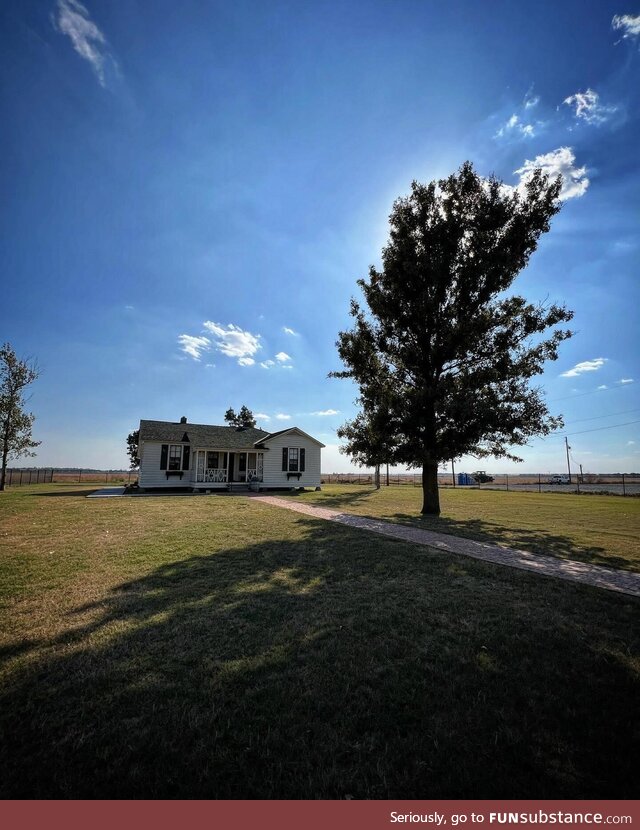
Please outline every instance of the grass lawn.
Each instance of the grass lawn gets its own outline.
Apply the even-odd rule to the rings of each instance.
[[[638,602],[631,598],[432,551],[234,496],[86,500],[77,486],[16,488],[0,495],[0,662],[0,797],[7,798],[630,798],[637,797],[638,699],[640,684]]]
[[[439,518],[421,516],[422,492],[419,487],[405,486],[382,487],[378,492],[367,485],[324,485],[321,492],[309,491],[289,496],[312,504],[359,515],[414,525],[431,530],[514,547],[534,552],[640,572],[640,498],[626,498],[611,496],[585,496],[549,493],[511,492],[457,488],[439,490],[442,514]]]

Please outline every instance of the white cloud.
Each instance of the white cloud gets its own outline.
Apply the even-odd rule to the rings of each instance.
[[[211,342],[207,337],[201,336],[200,337],[183,334],[178,337],[178,341],[183,352],[191,357],[195,360],[200,360],[201,354],[207,351],[211,348]]]
[[[318,411],[312,412],[311,415],[318,416],[330,416],[334,415],[339,414],[339,411],[334,409],[326,409],[328,410]]]
[[[585,92],[578,92],[566,98],[562,103],[574,109],[575,118],[582,120],[588,124],[599,125],[608,120],[618,109],[613,106],[606,106],[601,104],[598,93],[588,87]]]
[[[293,366],[291,365],[282,365],[281,368],[284,369],[289,370],[293,369]]]
[[[597,387],[597,390],[604,390],[608,388],[607,385],[604,384]]]
[[[532,176],[535,169],[539,168],[552,179],[556,179],[558,175],[562,175],[563,183],[560,198],[565,199],[582,196],[586,191],[590,182],[586,175],[586,167],[575,168],[575,156],[572,149],[568,147],[561,147],[553,151],[538,156],[532,160],[526,160],[523,166],[514,172],[520,175],[519,187],[523,187]]]
[[[625,39],[640,37],[640,15],[635,16],[631,15],[615,15],[612,20],[612,29],[622,31],[622,38]]]
[[[634,381],[634,379],[628,378],[622,378],[617,382],[621,384],[626,384],[633,383]]]
[[[266,421],[270,420],[270,416],[266,414],[262,413],[256,413],[254,416],[256,420]]]
[[[533,108],[538,105],[540,100],[539,96],[531,96],[528,92],[524,102],[524,108],[529,109]]]
[[[284,363],[291,360],[291,357],[287,354],[282,351],[275,355],[277,361]]]
[[[291,328],[285,326],[284,328],[283,326],[283,332],[290,335],[295,336],[299,336],[298,332],[297,332]]]
[[[627,442],[627,445],[631,446],[636,444],[636,442],[632,440],[631,440]]]
[[[268,369],[275,365],[275,361],[268,359],[268,360],[261,362],[260,365],[263,368]]]
[[[105,68],[108,62],[115,65],[115,61],[110,54],[105,36],[91,19],[87,8],[76,0],[57,0],[57,16],[53,17],[54,27],[60,32],[69,37],[76,52],[91,64],[101,86],[106,87],[105,74]]]
[[[260,343],[260,335],[255,335],[247,331],[243,331],[240,327],[230,324],[225,327],[220,324],[205,320],[204,328],[215,336],[215,347],[224,355],[237,358],[240,365],[251,365],[255,362],[251,357],[262,347]],[[251,362],[247,362],[251,358]]]
[[[592,360],[578,363],[568,371],[561,373],[560,377],[575,377],[585,373],[599,370],[603,366],[607,359],[603,358],[597,358]]]
[[[535,134],[535,129],[533,124],[527,124],[523,123],[517,114],[513,114],[504,125],[500,128],[496,134],[497,137],[505,137],[511,135],[518,135],[524,137],[533,137]]]
[[[279,413],[274,416],[278,420],[284,421],[289,420],[291,419],[291,415],[280,413]]]

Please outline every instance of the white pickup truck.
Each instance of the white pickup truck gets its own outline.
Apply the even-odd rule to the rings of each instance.
[[[560,484],[558,485],[567,484],[571,484],[570,479],[568,475],[554,475],[549,478],[548,484]]]

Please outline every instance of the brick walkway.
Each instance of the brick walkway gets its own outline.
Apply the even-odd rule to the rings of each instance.
[[[434,549],[467,556],[496,564],[520,569],[546,576],[554,577],[640,597],[640,574],[557,558],[475,541],[468,539],[341,512],[322,507],[317,507],[277,497],[256,494],[249,497],[264,503],[287,509],[310,516],[373,532],[405,541],[428,546]]]

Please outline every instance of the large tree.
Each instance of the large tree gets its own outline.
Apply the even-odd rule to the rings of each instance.
[[[252,428],[256,426],[256,421],[252,411],[243,405],[237,415],[231,406],[226,412],[224,418],[226,422],[233,426],[240,428]]]
[[[5,490],[6,472],[8,459],[36,455],[33,451],[41,442],[32,439],[32,427],[36,416],[25,411],[25,389],[39,377],[39,371],[33,360],[20,360],[9,343],[5,343],[0,349],[0,439],[2,447],[2,457],[0,473],[0,491]]]
[[[427,184],[413,182],[410,195],[395,201],[390,218],[390,238],[382,253],[382,270],[371,266],[368,279],[358,280],[369,311],[352,300],[353,329],[339,333],[338,352],[346,368],[332,376],[354,379],[359,388],[362,414],[341,427],[339,433],[346,441],[346,451],[357,459],[365,459],[370,423],[386,424],[384,443],[390,461],[422,469],[423,513],[440,514],[437,465],[463,455],[503,457],[519,461],[513,450],[535,435],[544,435],[562,425],[561,418],[550,415],[539,388],[530,386],[531,379],[543,371],[544,362],[556,359],[559,344],[572,332],[554,327],[574,316],[563,305],[530,303],[523,297],[504,294],[527,262],[560,206],[561,179],[551,181],[538,169],[521,189],[509,188],[496,178],[482,179],[467,161],[455,175]],[[375,431],[374,454],[380,449],[381,436]]]

